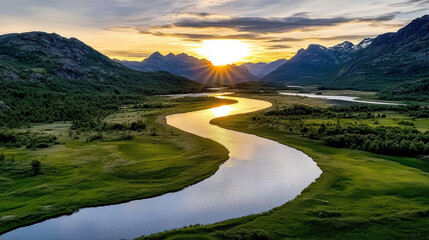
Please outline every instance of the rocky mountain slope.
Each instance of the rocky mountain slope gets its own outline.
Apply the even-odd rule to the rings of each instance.
[[[429,14],[414,20],[409,24],[395,33],[388,33],[380,35],[374,39],[372,43],[344,65],[336,72],[329,77],[324,85],[331,87],[340,87],[368,90],[380,90],[389,85],[401,83],[405,81],[414,81],[429,76]]]
[[[175,92],[186,91],[200,88],[201,85],[184,78],[167,73],[144,73],[129,69],[111,60],[107,57],[80,41],[74,38],[68,39],[55,34],[50,34],[42,32],[30,32],[28,33],[0,35],[0,81],[27,81],[45,83],[55,81],[60,81],[79,82],[83,84],[90,84],[95,85],[99,88],[109,88],[118,90],[125,89],[142,93],[161,92]]]
[[[356,46],[352,43],[347,41],[333,47],[327,48],[317,44],[310,44],[307,49],[300,49],[295,56],[272,72],[260,80],[264,81],[279,82],[288,84],[301,85],[318,84],[325,75],[333,71],[349,60],[359,51],[365,47],[363,43]]]
[[[294,57],[261,80],[297,85],[317,84],[325,88],[346,89],[371,90],[379,91],[385,89],[384,93],[389,92],[394,93],[396,87],[403,89],[404,97],[411,100],[411,89],[417,89],[426,83],[429,76],[429,14],[413,21],[395,33],[388,33],[380,35],[373,39],[365,39],[359,44],[355,46],[348,41],[330,48],[314,44],[305,49],[301,49]],[[425,89],[424,91],[418,91],[419,96],[423,94],[429,95]],[[387,97],[388,93],[382,96]]]
[[[152,55],[140,62],[126,61],[119,61],[124,65],[132,69],[146,72],[159,71],[165,71],[200,82],[210,84],[228,84],[256,80],[256,77],[251,74],[246,67],[234,65],[218,66],[214,66],[210,61],[193,57],[183,53],[176,55],[171,53],[164,56],[158,52],[152,53]]]

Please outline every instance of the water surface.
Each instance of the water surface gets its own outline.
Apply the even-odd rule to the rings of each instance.
[[[3,235],[0,239],[119,239],[124,238],[128,239],[194,224],[209,224],[228,219],[264,212],[293,199],[320,175],[321,171],[313,160],[302,152],[274,141],[248,134],[229,130],[209,124],[210,120],[217,117],[250,112],[270,107],[270,103],[263,101],[243,98],[227,97],[229,99],[236,99],[238,103],[211,109],[167,116],[167,123],[182,130],[213,140],[222,144],[230,151],[229,158],[214,175],[196,184],[177,192],[167,194],[160,196],[121,204],[90,208],[85,208],[69,216],[63,216],[12,231]]]
[[[370,104],[389,105],[400,105],[402,104],[387,102],[369,101],[357,100],[359,99],[358,97],[346,96],[338,96],[322,95],[310,94],[300,93],[296,93],[282,92],[280,93],[281,95],[296,96],[304,97],[315,98],[326,99],[331,100],[335,100],[351,102],[362,103]]]

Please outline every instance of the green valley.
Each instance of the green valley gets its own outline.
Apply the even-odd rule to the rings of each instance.
[[[425,239],[429,233],[427,229],[429,222],[429,203],[427,197],[429,190],[429,162],[423,159],[373,154],[367,152],[327,146],[322,142],[309,139],[286,129],[279,129],[285,117],[275,116],[260,125],[257,117],[275,109],[299,104],[311,107],[329,107],[328,103],[320,99],[314,99],[286,96],[271,95],[261,96],[249,95],[253,97],[270,101],[275,104],[272,108],[258,113],[232,116],[215,119],[212,123],[226,128],[249,133],[274,140],[302,151],[315,160],[324,173],[294,200],[267,212],[205,226],[194,226],[149,236],[141,239]],[[422,127],[427,132],[427,119],[416,120]],[[403,113],[387,117],[393,124],[395,118],[406,117]],[[325,118],[321,121],[331,121]]]
[[[83,207],[106,205],[155,196],[173,191],[177,191],[189,185],[200,181],[213,174],[228,157],[228,151],[223,146],[210,140],[186,133],[166,125],[164,116],[168,114],[191,111],[233,103],[233,101],[216,99],[211,97],[190,98],[148,97],[144,103],[122,107],[120,111],[111,114],[92,129],[69,130],[73,122],[59,122],[31,125],[27,128],[14,129],[13,132],[55,136],[59,144],[50,147],[33,149],[19,148],[0,148],[3,158],[0,158],[0,200],[0,233],[48,218],[64,214],[70,214]],[[34,159],[40,162],[40,174],[34,175],[30,164]],[[130,126],[125,129],[118,129],[101,130],[105,126]],[[140,123],[140,128],[130,129],[135,123]]]
[[[110,1],[0,0],[0,207],[0,240],[55,239],[63,240],[172,239],[261,240],[293,239],[384,240],[396,239],[429,240],[429,20],[427,0],[363,1],[337,1],[321,0],[299,1],[234,0],[218,1],[146,1],[114,0]]]

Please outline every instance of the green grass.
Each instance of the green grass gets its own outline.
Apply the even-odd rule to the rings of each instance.
[[[62,144],[39,150],[30,150],[22,148],[1,148],[0,152],[6,154],[6,161],[0,164],[0,233],[22,226],[63,214],[69,214],[83,207],[104,205],[151,197],[173,191],[177,191],[202,180],[213,174],[228,157],[228,151],[221,145],[210,140],[186,133],[166,125],[163,116],[174,113],[192,111],[232,103],[231,101],[214,99],[200,99],[172,100],[162,98],[155,101],[169,102],[171,106],[167,108],[155,108],[143,109],[125,108],[114,116],[110,116],[105,120],[114,119],[118,122],[125,122],[136,116],[142,116],[149,129],[141,132],[103,132],[104,139],[92,142],[86,142],[87,137],[96,133],[70,131],[70,122],[61,122],[49,124],[38,124],[20,131],[44,132],[56,135]],[[30,166],[31,160],[39,160],[42,166],[40,175],[32,176]],[[133,140],[118,140],[122,134],[132,134]]]
[[[288,135],[277,130],[265,127],[256,127],[251,124],[251,118],[253,114],[226,117],[215,120],[211,123],[227,128],[253,134],[278,141],[283,144],[299,149],[314,159],[323,172],[321,176],[295,199],[281,206],[267,212],[205,226],[195,226],[166,232],[146,237],[148,239],[429,239],[429,162],[413,158],[388,156],[353,150],[328,147],[318,142],[297,136]],[[274,96],[260,96],[256,98],[268,99],[276,104],[291,104],[292,98],[285,99]]]
[[[423,132],[429,130],[429,119],[425,118],[420,118],[416,119],[408,116],[407,115],[394,112],[385,111],[375,112],[374,115],[382,114],[386,114],[387,118],[352,119],[341,118],[340,123],[344,125],[352,125],[356,122],[360,124],[366,124],[372,127],[380,126],[403,127],[405,126],[400,124],[401,121],[406,121],[412,123],[416,129]],[[306,119],[302,121],[305,123],[329,123],[336,124],[339,119],[323,119],[317,118],[319,119]]]

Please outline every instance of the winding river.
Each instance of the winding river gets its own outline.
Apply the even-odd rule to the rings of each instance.
[[[324,95],[310,94],[300,93],[280,92],[279,94],[283,95],[292,96],[306,97],[313,98],[342,101],[358,103],[370,104],[387,105],[401,105],[403,104],[389,102],[371,101],[357,100],[359,99],[358,97],[346,96],[338,96]]]
[[[229,158],[214,175],[196,184],[179,191],[151,198],[133,201],[121,204],[90,208],[85,208],[71,215],[51,219],[26,227],[19,228],[0,236],[1,239],[128,239],[194,224],[209,224],[228,219],[264,212],[293,199],[320,175],[321,171],[313,160],[302,152],[274,141],[251,135],[222,128],[208,123],[214,118],[224,116],[251,112],[271,107],[270,103],[263,101],[243,98],[227,97],[229,99],[236,99],[238,103],[205,110],[167,116],[167,123],[177,128],[218,142],[226,147],[230,151]]]

